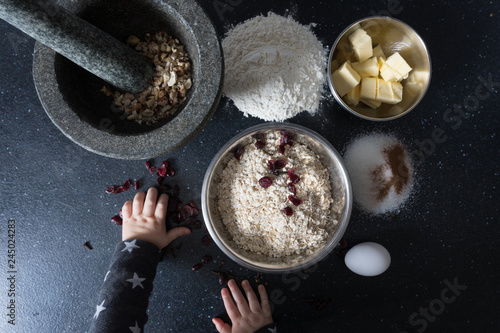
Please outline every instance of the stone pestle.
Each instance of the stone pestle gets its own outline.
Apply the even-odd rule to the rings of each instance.
[[[153,68],[149,61],[131,48],[55,3],[51,0],[0,0],[0,18],[42,43],[114,86],[129,92],[134,93],[142,91],[151,83],[153,76]]]

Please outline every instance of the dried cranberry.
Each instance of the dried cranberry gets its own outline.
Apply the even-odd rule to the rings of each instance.
[[[203,264],[202,263],[198,263],[192,266],[192,271],[197,271],[203,267]]]
[[[123,192],[123,187],[121,186],[117,187],[116,186],[113,192],[115,194],[117,194]]]
[[[289,184],[288,182],[288,187],[289,191],[295,195],[296,195],[296,189],[293,183],[291,181]]]
[[[184,206],[184,210],[186,213],[187,214],[192,217],[196,217],[199,213],[198,208],[197,210],[196,206],[192,200],[190,203]],[[192,201],[192,205],[191,203]]]
[[[167,173],[167,169],[166,167],[162,165],[163,166],[158,167],[157,170],[157,175],[163,177],[165,177]]]
[[[181,212],[177,214],[177,220],[180,224],[180,222],[184,222],[185,220],[185,215]]]
[[[122,225],[123,221],[123,219],[118,215],[116,215],[112,217],[111,220],[115,225]]]
[[[266,176],[267,177],[262,177],[259,181],[259,185],[264,188],[267,188],[271,186],[272,184],[272,179]]]
[[[157,168],[153,166],[149,169],[149,170],[151,174],[155,173],[157,170]]]
[[[174,177],[176,173],[175,169],[168,167],[167,170],[167,176],[172,177]]]
[[[178,197],[180,192],[180,189],[178,185],[174,185],[173,190],[173,195],[176,197]]]
[[[119,217],[123,219],[122,209],[121,208],[118,214]]]
[[[158,185],[162,185],[163,181],[164,181],[164,177],[160,176],[157,178],[157,183]]]
[[[288,198],[295,206],[297,206],[303,203],[303,201],[299,198],[295,197],[297,196],[289,195]]]
[[[122,185],[121,186],[123,190],[124,191],[128,191],[130,188],[131,183],[130,180],[128,180]]]
[[[285,152],[285,146],[284,144],[280,144],[279,147],[279,152],[282,154],[286,153]]]
[[[145,164],[146,167],[149,171],[151,168],[151,162],[150,161],[146,161]]]
[[[277,169],[281,169],[285,167],[287,163],[287,162],[286,158],[285,160],[277,160],[275,164],[276,168]]]
[[[135,190],[139,190],[140,186],[139,182],[136,180],[134,180],[134,186]]]
[[[105,191],[105,192],[109,194],[114,193],[114,192],[116,188],[116,187],[112,185],[113,186],[108,186]]]
[[[204,235],[206,236],[203,236],[202,240],[202,244],[206,246],[210,245],[212,240],[210,236],[208,235]]]
[[[280,143],[285,145],[287,144],[291,146],[293,145],[293,134],[289,132],[283,131],[280,132],[281,136],[280,139]]]
[[[206,264],[211,262],[212,261],[212,257],[210,255],[207,255],[203,256],[201,260],[202,262],[202,263]]]
[[[244,147],[240,147],[237,149],[236,150],[234,154],[234,156],[239,162],[241,158],[241,157],[244,153]]]
[[[228,277],[225,273],[221,273],[219,276],[219,283],[222,285],[227,285],[228,281]]]
[[[257,149],[261,149],[265,147],[266,143],[267,142],[263,140],[259,140],[255,142],[255,145]]]
[[[202,223],[198,220],[197,219],[194,223],[194,228],[198,230],[202,228]]]
[[[286,216],[292,216],[293,214],[293,210],[292,208],[287,206],[287,208],[286,206],[283,210]]]
[[[274,160],[269,160],[268,162],[268,166],[270,170],[271,173],[275,173],[276,171],[276,161]]]
[[[164,166],[166,168],[170,167],[169,166],[169,162],[165,160],[166,161],[162,161],[162,166]]]
[[[150,161],[146,161],[145,164],[147,168],[151,174],[155,173],[157,170],[157,168],[153,166],[152,166]]]
[[[288,173],[290,181],[291,181],[293,185],[294,184],[298,183],[300,181],[300,177],[299,176],[295,174],[293,169],[288,169]]]

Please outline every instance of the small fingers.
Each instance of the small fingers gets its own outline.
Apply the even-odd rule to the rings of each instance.
[[[213,318],[212,321],[216,327],[217,331],[221,333],[231,333],[232,328],[231,327],[229,324],[225,323],[222,319],[218,318]]]
[[[133,209],[132,214],[135,215],[139,215],[142,213],[144,205],[144,201],[145,197],[146,196],[144,192],[138,192],[135,196],[133,200]]]
[[[159,222],[164,222],[166,217],[166,213],[168,205],[168,202],[169,198],[167,194],[161,194],[158,200],[154,214],[156,218]]]
[[[190,234],[191,232],[189,228],[185,227],[176,227],[169,230],[166,235],[165,243],[163,247],[164,247],[171,243],[172,241],[181,236]]]
[[[255,312],[260,312],[261,308],[258,300],[257,297],[250,284],[246,279],[242,283],[243,290],[245,291],[246,297],[248,300],[249,307],[252,312],[257,313]]]
[[[234,280],[230,280],[228,284],[229,287],[231,291],[231,293],[233,297],[236,302],[239,312],[244,315],[250,312],[250,310],[247,301],[241,292],[237,284]]]
[[[261,307],[265,315],[271,315],[271,311],[267,293],[265,288],[262,284],[258,286],[258,289],[260,297],[261,303]]]
[[[226,311],[231,320],[231,321],[235,322],[239,319],[241,315],[233,301],[229,292],[227,288],[223,288],[221,291],[221,294]]]
[[[158,195],[158,191],[155,187],[151,187],[147,192],[144,203],[142,214],[145,216],[149,217],[154,215],[155,213],[156,206]]]
[[[127,220],[131,217],[132,213],[132,201],[128,201],[126,202],[125,202],[122,208],[122,212],[123,220]]]

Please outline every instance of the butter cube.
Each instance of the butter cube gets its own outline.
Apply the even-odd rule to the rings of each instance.
[[[379,69],[377,57],[373,57],[363,62],[358,62],[352,63],[352,67],[361,77],[372,76],[377,77],[379,74]]]
[[[373,52],[372,45],[372,41],[371,37],[367,34],[365,30],[361,29],[358,29],[351,34],[348,38],[355,55],[355,56],[359,62],[363,62],[373,56]]]
[[[396,81],[407,78],[409,73],[412,69],[398,52],[397,52],[393,54],[386,60],[387,67],[388,65],[392,70],[398,74],[399,75],[395,75],[400,78]]]
[[[369,77],[365,77],[361,79],[361,84],[360,99],[365,100],[374,100],[377,98],[378,86],[378,80],[380,79]]]
[[[361,78],[357,72],[352,68],[350,62],[345,62],[342,66],[333,73],[331,75],[332,82],[334,87],[338,94],[342,97],[355,87],[360,82]]]
[[[373,56],[379,58],[386,59],[386,57],[379,43],[373,50]]]
[[[403,86],[398,82],[390,82],[393,93],[393,102],[389,104],[395,104],[401,102],[403,97]]]
[[[389,114],[392,115],[398,114],[404,111],[405,110],[412,104],[419,94],[420,90],[420,85],[414,84],[407,82],[405,86],[404,93],[401,102],[395,105],[388,110]]]
[[[394,99],[394,94],[391,82],[386,81],[379,79],[378,80],[378,86],[377,97],[374,99],[383,103],[395,104],[398,102],[394,102],[395,98]]]
[[[347,93],[345,97],[348,103],[353,105],[355,106],[359,104],[360,98],[361,85],[358,84],[357,86]]]
[[[429,75],[430,76],[428,71],[419,70],[417,71],[413,71],[411,75],[409,77],[408,82],[421,85],[422,87],[426,85],[429,79]]]
[[[378,58],[380,74],[382,78],[386,81],[398,81],[398,80],[401,76],[396,72],[391,69],[387,64],[385,60],[381,58]]]
[[[377,101],[369,100],[365,99],[361,99],[359,100],[368,106],[374,109],[376,109],[381,106],[382,103]]]

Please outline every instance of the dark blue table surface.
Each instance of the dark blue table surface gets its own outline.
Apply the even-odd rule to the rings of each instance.
[[[411,113],[397,120],[381,123],[369,122],[350,115],[335,103],[327,89],[320,110],[314,115],[303,113],[288,121],[309,127],[324,136],[341,152],[352,138],[364,133],[381,132],[398,136],[417,157],[416,188],[401,213],[376,217],[364,214],[355,207],[345,236],[350,246],[363,241],[376,241],[386,246],[392,256],[392,265],[386,273],[372,278],[357,276],[348,270],[341,259],[333,254],[309,271],[283,275],[260,275],[275,303],[274,314],[285,332],[499,332],[500,325],[499,211],[498,199],[499,173],[499,107],[500,75],[498,63],[500,5],[489,1],[418,3],[376,1],[364,4],[347,1],[248,1],[210,0],[201,2],[222,36],[230,26],[269,11],[291,16],[301,24],[318,23],[313,29],[327,50],[346,26],[358,19],[374,14],[391,15],[414,27],[429,47],[433,68],[431,86],[423,102]],[[147,174],[143,161],[122,161],[99,156],[83,149],[69,140],[53,125],[41,106],[34,87],[32,73],[33,39],[0,20],[0,129],[0,332],[85,332],[93,315],[100,286],[121,231],[109,220],[136,191],[107,196],[103,191],[109,184],[120,184],[128,178],[143,179],[143,190],[155,184],[155,178]],[[212,317],[223,312],[218,277],[211,272],[221,266],[237,278],[255,280],[257,274],[231,262],[215,245],[203,246],[200,239],[207,233],[204,228],[175,243],[175,259],[171,253],[160,263],[150,304],[147,332],[213,332]],[[231,102],[223,97],[215,115],[200,135],[182,149],[156,160],[170,159],[178,174],[167,183],[180,185],[182,201],[194,200],[199,205],[203,175],[211,159],[225,142],[241,130],[263,122],[255,118],[244,118]],[[16,326],[8,324],[8,228],[8,220],[16,220]],[[213,255],[215,262],[194,273],[190,269],[205,254]],[[93,251],[82,245],[86,240],[91,242]]]

